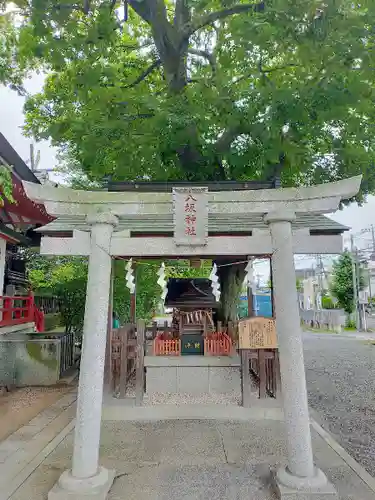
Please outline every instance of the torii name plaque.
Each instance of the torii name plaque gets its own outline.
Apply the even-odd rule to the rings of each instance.
[[[177,246],[203,246],[207,245],[208,239],[208,188],[204,187],[191,187],[187,188],[173,188],[173,209],[174,231],[174,241]]]

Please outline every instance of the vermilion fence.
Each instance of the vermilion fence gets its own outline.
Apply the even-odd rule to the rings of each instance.
[[[176,339],[164,338],[163,334],[160,334],[154,339],[153,344],[153,349],[154,355],[158,356],[177,355],[181,355],[181,339]]]
[[[43,312],[36,308],[33,294],[29,294],[28,296],[0,296],[0,327],[9,326],[35,322],[37,331],[41,332],[44,331],[44,316]]]
[[[222,356],[224,355],[229,356],[232,352],[232,341],[230,337],[224,333],[216,332],[207,336],[204,341],[204,354],[210,356]]]
[[[210,356],[227,356],[231,355],[233,347],[231,338],[225,333],[216,332],[211,334],[204,339],[204,354]],[[153,353],[157,356],[177,356],[181,355],[181,339],[172,339],[167,333],[161,333],[153,340]]]

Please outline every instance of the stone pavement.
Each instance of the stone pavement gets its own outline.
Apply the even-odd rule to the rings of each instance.
[[[275,496],[269,488],[269,468],[286,463],[286,448],[283,422],[275,420],[259,420],[244,422],[209,420],[171,420],[154,422],[104,421],[102,426],[101,449],[101,462],[105,467],[117,469],[117,477],[109,495],[109,500],[167,500],[171,499],[200,500],[274,500]],[[65,438],[48,454],[23,483],[10,497],[2,496],[1,500],[46,500],[48,492],[64,470],[71,466],[73,435],[71,423]],[[375,494],[341,456],[335,452],[312,426],[314,452],[317,465],[322,468],[336,486],[342,500],[374,500]]]
[[[0,500],[7,500],[11,495],[44,459],[49,448],[51,452],[58,442],[59,433],[67,428],[67,425],[73,425],[73,421],[75,414],[76,389],[73,389],[56,402],[40,413],[26,425],[22,427],[0,443]]]

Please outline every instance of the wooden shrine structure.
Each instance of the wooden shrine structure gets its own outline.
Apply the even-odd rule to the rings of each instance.
[[[13,192],[14,204],[5,199],[4,204],[0,209],[0,299],[1,303],[0,312],[0,327],[14,327],[22,325],[35,323],[38,331],[44,331],[44,323],[43,314],[36,305],[27,282],[25,261],[19,249],[26,246],[39,247],[40,243],[40,236],[35,229],[51,222],[54,218],[47,213],[43,204],[28,199],[23,186],[23,180],[40,186],[40,181],[20,157],[2,134],[0,132],[0,164],[10,169],[13,185]]]

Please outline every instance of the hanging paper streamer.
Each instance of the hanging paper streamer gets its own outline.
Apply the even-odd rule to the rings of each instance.
[[[130,259],[127,264],[126,267],[127,274],[126,275],[126,285],[128,289],[129,289],[131,294],[134,294],[135,292],[135,280],[133,272],[133,264],[132,259]]]
[[[254,270],[252,261],[249,261],[245,269],[245,278],[244,282],[246,283],[248,288],[252,288],[251,289],[254,294],[256,290],[256,285],[255,281]]]
[[[219,278],[217,274],[217,268],[216,264],[213,264],[213,267],[210,275],[209,278],[211,281],[212,292],[217,302],[221,301],[220,300],[221,292],[220,287]]]
[[[163,301],[165,301],[168,291],[167,285],[167,281],[165,277],[165,266],[164,262],[163,262],[158,272],[157,273],[159,277],[157,281],[157,283],[162,289],[162,294],[161,296]]]

